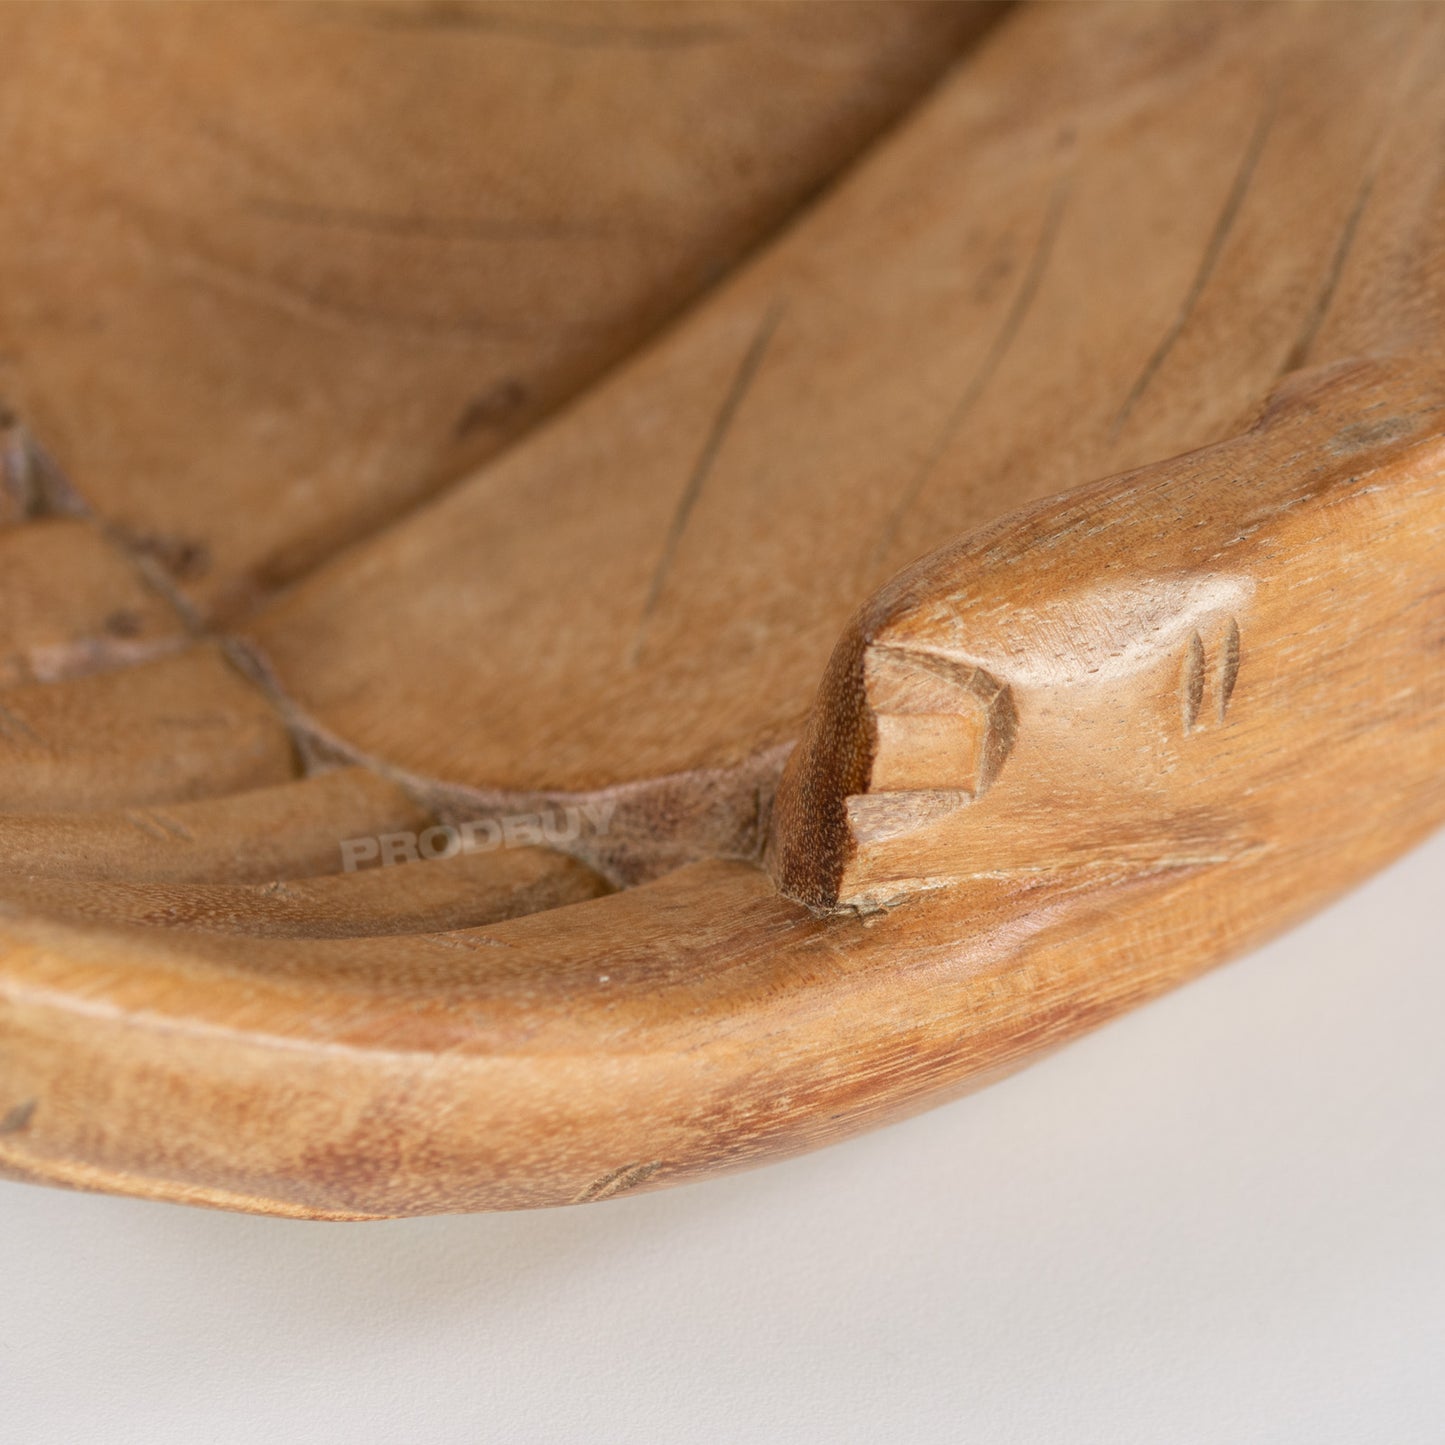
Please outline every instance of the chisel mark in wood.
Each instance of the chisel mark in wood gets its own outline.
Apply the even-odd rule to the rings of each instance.
[[[927,480],[964,421],[986,391],[1016,339],[1035,300],[1059,230],[1067,195],[1067,182],[1062,179],[1054,186],[1027,269],[1003,322],[983,360],[954,405],[936,439],[908,484],[883,528],[869,561],[870,574],[883,562],[895,540],[903,520],[919,496]]]
[[[1221,722],[1225,720],[1229,703],[1237,681],[1240,663],[1240,633],[1236,619],[1231,618],[1224,642],[1218,691],[1218,715]]]
[[[1275,101],[1272,95],[1265,104],[1236,171],[1231,187],[1216,221],[1195,274],[1171,325],[1137,377],[1112,425],[1110,438],[1117,437],[1134,408],[1150,386],[1183,332],[1217,265],[1226,242],[1239,215],[1275,118]]]
[[[182,823],[157,810],[152,810],[150,815],[159,826],[172,836],[188,841],[192,841],[193,835]]]
[[[143,814],[135,811],[127,811],[122,815],[128,823],[148,836],[161,841],[169,841],[167,834],[161,827]]]
[[[1204,691],[1206,659],[1201,635],[1197,631],[1191,636],[1185,664],[1183,691],[1183,721],[1186,734],[1194,728],[1201,709]]]
[[[738,412],[739,408],[755,377],[782,315],[783,307],[777,303],[765,313],[743,357],[721,404],[677,505],[645,602],[631,660],[635,663],[640,652],[647,622],[656,608],[689,520]]]
[[[609,1172],[601,1176],[575,1197],[574,1203],[594,1202],[614,1197],[642,1184],[662,1167],[662,1160],[630,1164]]]

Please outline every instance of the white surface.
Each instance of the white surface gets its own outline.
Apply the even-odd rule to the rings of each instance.
[[[4,1445],[335,1442],[628,1441],[1168,1442],[1439,1442],[1445,1439],[1445,909],[1445,838],[1439,838],[1327,914],[1268,948],[1118,1022],[1008,1082],[914,1121],[808,1158],[710,1185],[549,1213],[347,1226],[268,1221],[0,1184],[0,1439]]]

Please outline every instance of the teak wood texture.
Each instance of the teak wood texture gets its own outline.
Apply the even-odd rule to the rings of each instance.
[[[583,1202],[692,1179],[822,1145],[981,1084],[1286,927],[1391,859],[1445,819],[1445,10],[1435,5],[1221,5],[505,4],[11,8],[0,17],[9,70],[0,319],[0,1171],[12,1177],[269,1213],[352,1218]]]

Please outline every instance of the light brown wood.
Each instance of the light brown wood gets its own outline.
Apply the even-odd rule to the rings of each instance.
[[[0,250],[0,397],[71,487],[205,614],[233,614],[356,538],[378,529],[500,448],[623,355],[741,257],[925,90],[988,17],[990,7],[952,4],[673,3],[627,0],[504,3],[86,4],[0,5],[0,51],[7,59],[0,118],[8,158],[0,183],[8,239]]]
[[[1010,18],[961,73],[768,252],[572,409],[434,505],[311,577],[261,615],[248,633],[279,685],[318,729],[349,752],[463,794],[466,806],[526,806],[507,797],[613,790],[621,810],[609,854],[591,860],[620,879],[654,876],[686,858],[757,852],[759,791],[769,793],[840,632],[861,602],[909,560],[1031,501],[1237,433],[1290,369],[1384,350],[1437,347],[1433,235],[1437,19],[1433,9],[1182,6],[1025,12]],[[418,725],[444,709],[468,725]]]
[[[580,399],[431,503],[314,569],[231,631],[208,620],[224,597],[140,565],[114,514],[66,520],[67,547],[116,546],[177,609],[147,661],[80,647],[85,674],[4,689],[0,702],[45,740],[0,773],[13,813],[0,824],[0,1170],[21,1178],[306,1217],[348,1218],[592,1201],[747,1166],[846,1136],[981,1084],[1290,925],[1445,820],[1445,20],[1436,6],[1020,6],[830,192]],[[34,606],[11,655],[90,636],[127,580],[98,573],[94,598]],[[457,837],[483,827],[487,850],[387,868],[372,840]],[[163,739],[211,700],[221,721],[204,744],[173,750]],[[539,850],[539,819],[570,809],[576,824]]]
[[[0,814],[0,866],[7,876],[25,875],[100,881],[119,878],[142,883],[263,883],[281,879],[323,876],[342,871],[345,863],[338,841],[405,832],[418,834],[436,820],[395,785],[362,768],[336,768],[306,778],[210,798],[108,812]]]
[[[260,787],[292,777],[298,767],[290,734],[267,700],[229,666],[214,643],[184,653],[58,682],[0,689],[0,808],[12,812],[110,809],[132,804],[163,803]]]
[[[1400,789],[1423,789],[1426,808],[1440,806],[1445,680],[1427,664],[1440,639],[1445,528],[1445,388],[1401,364],[1358,363],[1300,375],[1275,395],[1261,419],[1242,437],[1037,505],[932,556],[900,575],[850,624],[832,659],[807,731],[786,768],[774,815],[772,872],[782,892],[816,908],[884,908],[982,872],[1022,878],[1080,864],[1187,871],[1258,853],[1341,845],[1385,793],[1405,817]]]
[[[368,871],[254,884],[109,881],[13,877],[0,882],[0,899],[33,915],[69,921],[248,935],[314,938],[378,937],[470,928],[603,895],[609,890],[599,877],[568,856],[539,848],[521,848],[490,855],[470,854]]]
[[[89,520],[51,516],[22,527],[0,527],[0,688],[28,682],[46,682],[151,658],[184,645],[185,632],[173,609],[149,587],[121,551],[110,544]]]

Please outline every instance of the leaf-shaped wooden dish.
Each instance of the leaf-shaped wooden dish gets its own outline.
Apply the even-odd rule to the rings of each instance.
[[[963,6],[631,4],[15,9],[2,18],[14,79],[3,101],[23,159],[2,178],[10,224],[0,252],[0,377],[9,400],[0,578],[0,1170],[17,1177],[272,1213],[356,1217],[568,1203],[681,1181],[819,1145],[973,1087],[1288,925],[1408,847],[1445,816],[1445,28],[1437,7]]]

